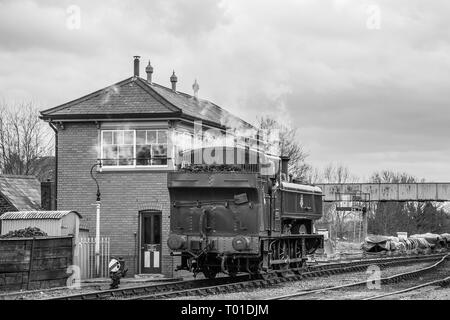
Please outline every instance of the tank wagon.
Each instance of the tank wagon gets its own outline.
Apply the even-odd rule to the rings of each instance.
[[[275,175],[269,176],[247,170],[237,171],[193,172],[168,172],[168,186],[171,202],[170,225],[170,233],[167,243],[173,254],[181,256],[181,264],[176,269],[189,270],[195,274],[202,272],[208,278],[214,278],[219,271],[234,277],[239,271],[255,274],[303,267],[307,254],[312,254],[318,248],[323,248],[323,236],[315,233],[314,221],[322,217],[322,193],[320,188],[287,181],[287,159],[283,157]]]

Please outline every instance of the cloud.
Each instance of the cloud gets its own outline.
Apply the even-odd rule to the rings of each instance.
[[[169,78],[174,68],[178,77],[180,90],[191,93],[193,80],[197,78],[200,85],[199,97],[210,100],[251,122],[261,115],[268,114],[299,128],[299,135],[310,155],[309,161],[318,166],[337,160],[346,164],[360,176],[368,176],[374,171],[395,167],[430,180],[450,180],[448,142],[450,117],[448,88],[450,83],[450,31],[448,20],[450,3],[442,0],[427,3],[418,0],[378,1],[338,0],[319,1],[305,0],[276,2],[250,0],[136,1],[60,1],[2,0],[0,4],[0,96],[10,98],[30,97],[49,107],[68,101],[128,77],[132,74],[132,56],[138,54],[143,58],[141,73],[149,58],[154,66],[154,81],[170,87]],[[72,31],[66,27],[68,6],[75,3],[81,9],[81,29]],[[379,30],[367,29],[368,5],[378,5],[381,19]]]

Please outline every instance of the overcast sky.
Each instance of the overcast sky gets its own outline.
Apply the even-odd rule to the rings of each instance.
[[[350,0],[320,1],[203,0],[91,1],[34,1],[0,0],[0,97],[9,101],[31,99],[39,103],[43,109],[55,106],[117,82],[132,75],[132,55],[142,55],[141,76],[145,77],[144,69],[149,58],[154,68],[154,81],[170,87],[169,78],[174,68],[178,77],[178,89],[192,94],[192,84],[196,78],[200,86],[199,96],[212,101],[250,122],[254,122],[257,116],[267,114],[298,128],[299,136],[309,154],[308,161],[319,169],[331,162],[345,164],[363,180],[376,170],[389,169],[405,171],[429,181],[450,181],[450,49],[450,1],[399,0],[373,1]],[[80,24],[78,29],[76,14],[73,4],[80,8]]]

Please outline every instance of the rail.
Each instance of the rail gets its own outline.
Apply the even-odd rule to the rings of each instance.
[[[348,288],[355,287],[363,286],[367,284],[367,280],[365,281],[361,281],[349,284],[331,287],[316,289],[316,290],[296,292],[291,294],[274,297],[265,300],[283,300],[301,297],[311,296],[315,294],[322,293],[344,289]],[[394,283],[407,278],[414,277],[421,275],[428,271],[432,270],[440,266],[446,262],[450,255],[447,254],[443,257],[437,262],[430,266],[419,269],[414,271],[406,272],[391,276],[379,279],[381,284]]]

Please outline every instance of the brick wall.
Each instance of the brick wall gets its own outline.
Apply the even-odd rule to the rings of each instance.
[[[6,212],[11,211],[17,211],[15,207],[13,207],[0,193],[0,215]]]
[[[101,236],[110,237],[111,241],[111,254],[123,257],[126,261],[130,275],[135,274],[138,249],[138,227],[139,211],[149,209],[160,209],[162,213],[162,272],[168,276],[173,276],[173,268],[176,264],[170,255],[166,244],[169,230],[169,195],[167,187],[167,172],[129,171],[104,172],[96,174],[100,187],[102,204],[101,211]],[[90,236],[95,236],[95,210],[96,186],[90,175],[90,167],[96,163],[97,155],[98,129],[94,123],[65,123],[65,128],[59,130],[58,145],[58,210],[76,210],[82,215],[83,224],[87,225],[90,231]]]
[[[0,215],[1,215],[6,212],[11,211],[17,211],[17,209],[10,204],[4,197],[4,196],[0,194]],[[1,232],[1,219],[0,221],[0,234]]]

